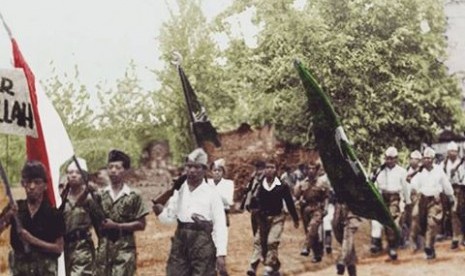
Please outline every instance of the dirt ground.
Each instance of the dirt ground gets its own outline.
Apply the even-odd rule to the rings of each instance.
[[[427,261],[422,252],[413,254],[410,250],[399,250],[399,260],[395,262],[388,261],[386,254],[374,257],[369,255],[369,223],[365,221],[357,233],[356,238],[357,253],[359,257],[358,275],[378,275],[383,276],[394,275],[398,276],[421,275],[443,275],[454,276],[463,275],[465,267],[465,248],[461,247],[457,252],[449,249],[450,241],[438,243],[437,248],[437,260]],[[165,267],[170,248],[170,237],[174,234],[175,226],[161,225],[152,212],[148,217],[147,227],[145,231],[137,233],[138,259],[138,275],[151,276],[165,275]],[[334,264],[339,250],[339,245],[333,239],[333,254],[325,256],[321,263],[315,264],[310,263],[311,257],[304,257],[299,255],[304,233],[302,227],[295,229],[289,219],[285,226],[280,249],[280,257],[282,264],[282,275],[336,275]],[[227,265],[231,276],[240,275],[245,275],[252,247],[252,236],[250,226],[250,217],[248,213],[232,214],[231,221]],[[8,275],[7,256],[9,249],[8,230],[0,236],[0,275]],[[15,195],[21,198],[21,190],[14,190]],[[263,266],[259,266],[259,271],[261,274]]]

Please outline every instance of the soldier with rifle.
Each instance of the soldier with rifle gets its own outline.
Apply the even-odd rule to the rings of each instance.
[[[298,228],[299,224],[299,220],[292,196],[288,185],[282,183],[277,176],[277,165],[274,159],[267,160],[263,179],[258,184],[256,199],[257,201],[257,208],[258,230],[254,237],[254,249],[250,261],[250,266],[246,274],[252,276],[256,275],[256,270],[261,257],[263,258],[265,267],[265,276],[279,275],[280,262],[278,256],[278,248],[285,221],[285,214],[283,211],[283,203],[284,201],[291,216],[294,222],[294,227]]]
[[[405,206],[401,217],[402,235],[403,243],[405,247],[410,245],[415,251],[421,247],[420,242],[418,235],[415,235],[414,240],[410,242],[410,234],[413,228],[418,228],[418,226],[412,224],[412,209],[416,202],[418,198],[416,193],[412,192],[410,183],[412,178],[418,173],[422,171],[423,167],[421,164],[422,154],[418,150],[414,150],[416,151],[411,152],[409,160],[409,165],[406,169],[407,173],[406,181],[407,180],[410,197],[412,204]],[[417,234],[419,230],[415,230]]]
[[[25,190],[26,194],[26,199],[17,201],[16,206],[9,210],[2,213],[0,217],[0,234],[9,224],[11,227],[10,241],[12,248],[10,263],[10,267],[13,275],[50,276],[57,275],[57,262],[58,258],[63,251],[64,242],[63,237],[65,230],[65,226],[62,214],[55,208],[51,206],[45,194],[47,187],[47,175],[44,166],[38,161],[26,161],[21,173],[21,183]],[[8,185],[2,166],[1,170],[3,183]],[[10,206],[15,205],[10,202]]]
[[[96,271],[95,275],[108,276],[116,276],[135,275],[137,262],[136,257],[135,231],[144,231],[146,224],[145,216],[149,213],[144,205],[143,200],[139,192],[128,186],[124,181],[124,174],[130,167],[130,157],[122,151],[116,150],[111,150],[108,156],[108,163],[107,167],[111,183],[96,195],[97,202],[102,207],[105,219],[101,225],[100,237],[96,257]]]
[[[166,270],[168,276],[215,276],[217,270],[222,275],[227,275],[225,259],[227,251],[227,234],[226,219],[222,200],[214,185],[209,185],[206,179],[207,163],[207,155],[203,149],[198,148],[188,155],[186,162],[186,179],[178,189],[173,189],[173,194],[165,205],[160,199],[154,200],[153,210],[162,223],[177,223],[177,228],[174,236]]]
[[[105,218],[102,209],[90,194],[87,176],[87,168],[86,161],[80,158],[77,158],[68,165],[66,172],[67,176],[67,182],[62,195],[62,204],[59,211],[62,211],[65,222],[66,229],[64,237],[65,245],[64,255],[65,259],[66,275],[78,276],[79,275],[95,275],[95,249],[90,230],[93,225],[96,233],[99,234],[99,227]]]
[[[252,176],[247,186],[245,191],[245,195],[241,204],[241,210],[245,209],[250,212],[251,216],[251,226],[253,235],[255,235],[258,228],[257,222],[257,218],[258,204],[256,195],[258,190],[259,184],[263,180],[265,168],[265,163],[261,160],[257,160],[255,163],[255,170],[252,174]]]
[[[451,249],[458,249],[459,243],[464,241],[464,228],[463,213],[465,210],[465,185],[464,181],[465,175],[465,166],[463,166],[465,159],[465,157],[458,158],[458,154],[459,146],[454,142],[450,142],[447,147],[447,158],[442,162],[443,169],[447,176],[448,176],[453,188],[456,201],[454,206],[452,206],[448,203],[447,199],[443,200],[445,210],[444,211],[445,215],[443,225],[444,229],[452,228],[452,235]]]
[[[443,192],[452,206],[455,201],[451,184],[447,176],[440,166],[434,165],[433,161],[435,157],[435,151],[430,148],[426,148],[423,153],[423,157],[422,161],[424,169],[413,177],[411,181],[411,187],[418,195],[418,199],[412,210],[412,227],[411,236],[413,241],[414,236],[419,234],[425,237],[425,247],[424,249],[427,259],[432,259],[436,258],[435,247],[434,247],[443,214],[443,206],[440,199],[440,194]],[[414,225],[418,226],[418,232],[417,234]]]

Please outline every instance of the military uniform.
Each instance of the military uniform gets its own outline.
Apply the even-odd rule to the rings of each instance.
[[[12,227],[11,228],[10,241],[13,249],[10,266],[13,276],[48,276],[57,275],[57,260],[60,254],[45,252],[34,246],[30,246],[30,252],[26,254],[22,242],[17,233],[16,224],[13,218],[11,220]],[[38,210],[33,217],[31,217],[26,200],[21,200],[17,201],[18,209],[18,216],[23,228],[39,239],[48,242],[53,243],[59,238],[63,236],[65,229],[63,218],[56,208],[50,206],[46,198],[44,198]]]
[[[300,207],[303,224],[306,233],[306,237],[302,254],[307,255],[310,248],[311,248],[314,254],[314,261],[318,261],[321,259],[323,251],[322,238],[322,224],[325,213],[326,202],[329,196],[330,188],[328,184],[324,181],[324,177],[320,178],[310,179],[307,176],[304,180],[297,182],[296,188],[301,191],[296,194],[301,194],[302,197]]]
[[[134,232],[112,229],[110,230],[102,230],[100,234],[99,244],[97,249],[96,260],[96,275],[119,276],[134,275],[136,270],[136,246]],[[104,188],[97,197],[101,204],[105,217],[110,219],[115,222],[119,223],[132,222],[140,219],[146,216],[148,212],[139,193],[124,184],[122,190],[114,199],[111,190],[111,186]]]
[[[410,204],[410,196],[407,181],[406,182],[407,174],[407,170],[394,163],[392,167],[386,166],[384,168],[376,177],[376,187],[379,189],[385,203],[386,204],[395,223],[400,230],[401,208],[401,198],[403,198],[406,206]],[[388,241],[389,251],[389,255],[393,260],[397,259],[396,249],[398,246],[394,230],[390,228],[385,228],[386,236]],[[386,158],[397,158],[397,150],[393,147],[391,147],[386,150]]]
[[[356,274],[355,268],[357,259],[354,242],[354,235],[358,228],[361,222],[361,219],[353,214],[348,208],[346,204],[337,202],[335,205],[334,217],[332,222],[333,230],[334,235],[336,239],[341,245],[341,250],[339,256],[338,256],[336,265],[338,274],[342,275],[346,267],[347,267],[350,276],[355,276]]]
[[[448,196],[451,201],[454,201],[454,199],[452,187],[446,175],[440,167],[433,165],[432,170],[424,169],[412,178],[411,183],[412,190],[414,190],[418,193],[419,198],[412,210],[412,224],[411,239],[412,243],[418,234],[425,236],[425,252],[428,258],[434,258],[436,257],[434,249],[435,238],[439,231],[441,221],[443,214],[443,209],[440,198],[442,192]]]
[[[465,168],[461,160],[458,157],[454,160],[447,158],[441,165],[449,180],[452,185],[455,197],[457,201],[455,206],[451,206],[447,203],[447,198],[444,205],[444,219],[443,226],[445,230],[451,227],[453,237],[452,238],[452,248],[457,248],[460,240],[463,240],[463,224],[465,222],[463,216],[465,209],[465,185],[464,181],[465,175]],[[459,150],[455,143],[450,143],[448,146],[448,150]]]
[[[66,232],[64,236],[65,245],[64,250],[66,273],[66,275],[78,276],[79,275],[94,275],[95,248],[91,236],[90,229],[93,224],[97,226],[105,217],[98,206],[96,206],[96,202],[89,195],[81,202],[76,202],[67,198],[66,201],[63,212],[66,228]]]

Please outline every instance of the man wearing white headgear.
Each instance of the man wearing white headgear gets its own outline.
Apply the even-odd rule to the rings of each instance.
[[[217,190],[221,197],[223,203],[226,216],[226,221],[228,228],[230,224],[229,215],[230,208],[234,203],[233,199],[234,195],[234,183],[232,180],[223,178],[226,172],[225,165],[225,160],[221,158],[215,161],[211,164],[210,169],[212,173],[213,178],[208,180],[209,184],[215,186]]]
[[[452,238],[451,249],[458,249],[459,241],[463,239],[461,215],[462,216],[464,202],[465,190],[464,178],[465,176],[464,158],[458,158],[459,145],[452,141],[447,146],[447,156],[441,164],[452,185],[457,202],[457,206],[454,206],[453,210],[448,210],[453,208],[450,206],[444,206],[449,209],[444,211],[449,216],[446,216],[444,221],[445,225],[451,227],[453,237]]]
[[[436,258],[434,246],[436,236],[439,232],[440,224],[443,214],[443,209],[440,198],[440,194],[444,193],[452,204],[455,201],[451,184],[447,176],[440,166],[434,165],[433,161],[435,156],[435,151],[429,147],[424,150],[422,162],[424,169],[413,177],[411,181],[411,188],[419,194],[419,198],[414,207],[412,213],[412,230],[410,234],[412,240],[419,234],[425,237],[425,247],[424,249],[427,259],[432,259]],[[416,244],[412,242],[412,245]]]
[[[180,189],[176,190],[165,206],[158,204],[153,206],[154,211],[162,223],[177,223],[177,229],[173,239],[166,272],[168,276],[215,276],[217,268],[221,275],[227,275],[225,261],[227,246],[227,229],[223,203],[220,196],[215,187],[207,183],[205,176],[207,169],[207,155],[203,149],[199,148],[188,155],[185,165],[187,177],[186,181],[181,185]]]
[[[60,210],[62,210],[65,223],[65,232],[64,239],[65,243],[64,250],[66,275],[94,275],[94,258],[95,254],[94,245],[90,231],[91,227],[94,226],[97,232],[100,224],[104,219],[103,213],[99,209],[97,205],[86,191],[85,182],[87,175],[87,165],[85,159],[77,158],[68,165],[66,172],[67,176],[67,186],[64,191],[63,196],[63,204]],[[82,171],[78,170],[77,161]]]
[[[385,162],[381,171],[379,171],[376,179],[375,184],[381,193],[386,204],[397,226],[400,228],[400,219],[401,215],[400,204],[402,198],[406,204],[403,205],[408,205],[411,203],[406,180],[407,174],[406,170],[397,164],[398,150],[394,147],[389,147],[385,153]],[[397,254],[396,250],[398,246],[396,239],[396,235],[393,229],[385,228],[386,235],[388,242],[389,252],[388,250],[389,257],[393,260],[397,260]]]
[[[412,209],[417,199],[416,194],[411,192],[411,184],[408,185],[410,197],[412,204],[405,206],[404,211],[402,215],[401,220],[403,240],[404,246],[407,246],[409,243],[411,227],[412,227]],[[419,172],[422,170],[421,162],[422,156],[419,150],[414,150],[410,155],[409,162],[409,166],[406,168],[407,172],[407,177],[406,179],[409,184],[412,178]],[[417,242],[415,246],[419,249],[419,242],[417,238],[415,238],[414,241]]]

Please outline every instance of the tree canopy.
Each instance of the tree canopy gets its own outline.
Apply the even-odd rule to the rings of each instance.
[[[98,98],[91,98],[91,89],[81,84],[77,67],[72,76],[56,76],[42,83],[63,119],[78,155],[85,157],[92,169],[104,166],[108,149],[117,147],[128,152],[136,161],[146,141],[153,139],[167,139],[177,162],[194,147],[189,134],[189,123],[179,76],[170,61],[173,49],[180,52],[184,58],[182,65],[199,99],[205,106],[214,126],[220,131],[232,130],[244,122],[256,127],[273,124],[280,140],[313,148],[311,122],[312,111],[308,109],[304,92],[297,74],[292,65],[293,59],[299,59],[314,72],[323,88],[329,95],[360,157],[366,162],[371,155],[378,155],[389,145],[408,150],[418,149],[421,143],[432,143],[439,130],[447,128],[460,132],[464,130],[464,120],[460,104],[462,98],[456,77],[449,74],[445,65],[447,41],[445,35],[447,25],[443,1],[431,0],[312,0],[306,1],[278,0],[274,1],[256,0],[250,1],[236,0],[220,14],[209,19],[202,13],[201,1],[177,0],[169,18],[162,27],[156,41],[161,49],[164,68],[153,73],[162,86],[155,91],[145,91],[141,86],[132,63],[128,65],[126,74],[111,89],[101,86],[95,88]],[[9,149],[0,151],[3,161],[7,153],[10,171],[19,171],[24,158],[23,138],[13,137],[9,140]],[[251,38],[238,32],[237,19],[246,20],[258,30],[252,45],[246,41]],[[217,42],[219,37],[223,38],[222,47]],[[96,106],[102,107],[99,112],[93,111]]]

